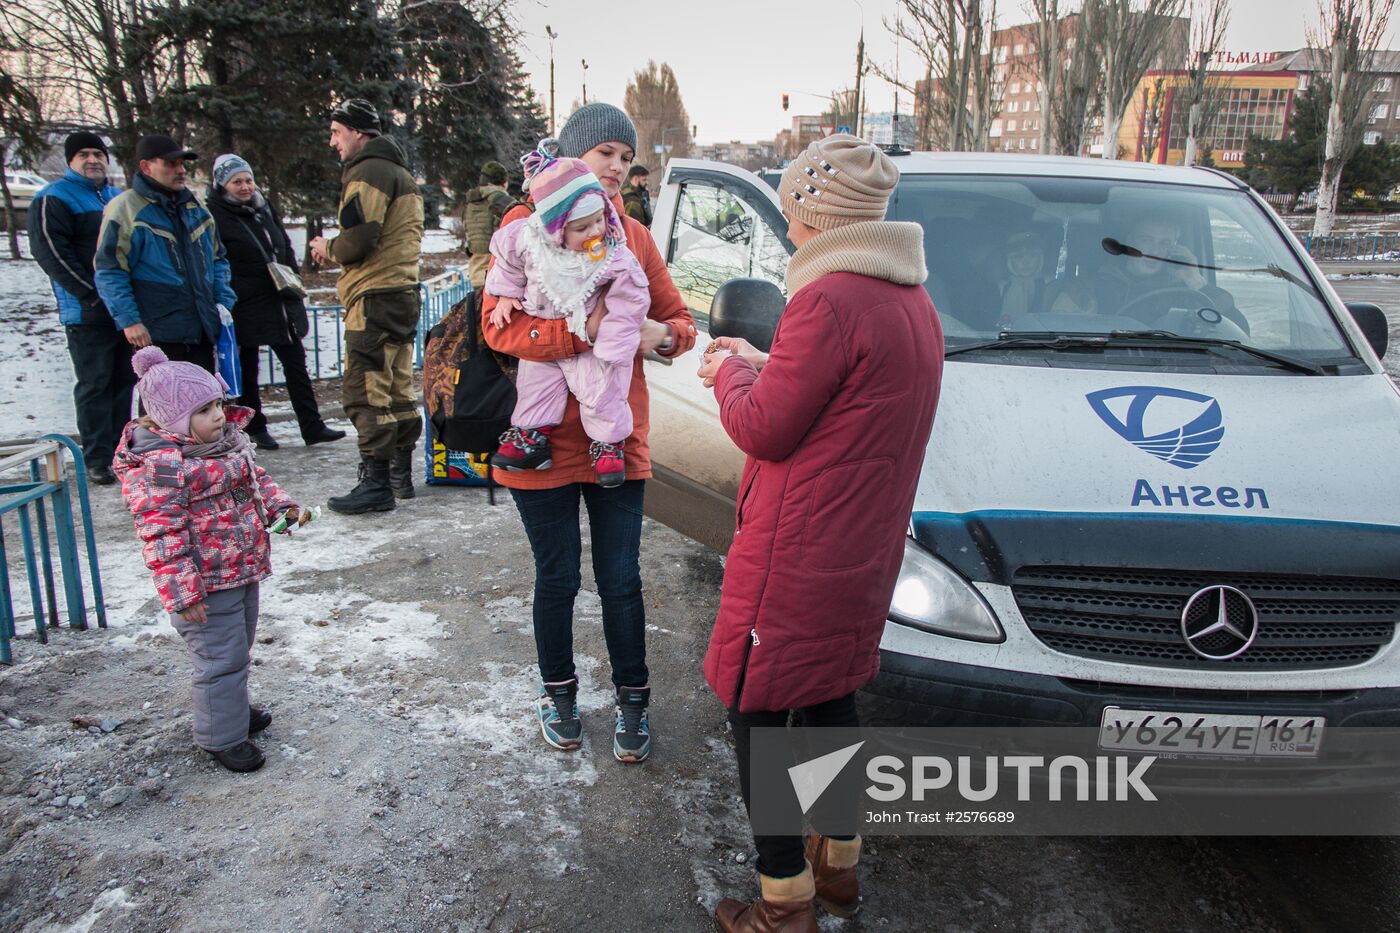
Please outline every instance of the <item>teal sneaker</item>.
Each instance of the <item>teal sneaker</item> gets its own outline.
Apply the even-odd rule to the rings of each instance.
[[[576,700],[578,686],[577,679],[558,684],[542,684],[537,704],[537,714],[542,735],[549,745],[560,750],[572,751],[581,747],[582,727]]]
[[[649,704],[650,687],[625,687],[616,689],[617,707],[613,752],[618,761],[626,763],[638,763],[646,760],[651,750],[651,742],[647,708]]]

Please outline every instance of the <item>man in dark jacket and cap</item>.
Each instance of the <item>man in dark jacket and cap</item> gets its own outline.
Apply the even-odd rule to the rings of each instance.
[[[506,190],[508,179],[506,168],[499,162],[489,161],[482,166],[479,178],[479,186],[468,191],[462,220],[468,243],[470,280],[474,289],[482,289],[491,257],[489,250],[491,237],[499,227],[505,214],[517,202]]]
[[[187,163],[198,156],[165,134],[150,134],[139,139],[134,154],[139,168],[129,188],[106,205],[94,264],[96,289],[109,312],[133,348],[157,344],[170,360],[193,362],[215,372],[215,343],[221,328],[219,304],[231,311],[238,301],[230,285],[230,270],[212,216],[187,185]]]
[[[116,481],[110,466],[120,432],[131,416],[132,390],[136,380],[130,364],[133,349],[114,321],[97,290],[93,267],[104,207],[121,193],[108,183],[109,150],[103,138],[91,132],[75,132],[66,138],[64,147],[68,170],[61,178],[41,188],[30,205],[28,227],[34,257],[51,280],[75,373],[74,400],[88,478],[99,486]]]
[[[396,499],[413,497],[413,451],[423,428],[412,380],[415,338],[420,312],[419,267],[424,220],[422,195],[398,144],[382,135],[379,116],[369,101],[351,98],[332,112],[330,144],[343,161],[342,194],[338,214],[339,234],[334,238],[317,237],[309,243],[318,262],[340,264],[337,291],[345,311],[346,357],[342,387],[342,407],[357,429],[361,462],[359,483],[349,494],[328,500],[329,508],[347,514],[392,510]]]

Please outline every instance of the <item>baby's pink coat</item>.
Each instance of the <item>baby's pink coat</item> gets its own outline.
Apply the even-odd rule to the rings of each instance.
[[[633,423],[628,397],[632,368],[639,347],[641,326],[651,306],[648,282],[635,256],[622,241],[615,246],[605,261],[609,264],[595,292],[585,302],[590,313],[606,288],[606,310],[592,349],[571,358],[550,362],[520,361],[517,380],[517,404],[512,416],[512,424],[524,427],[556,425],[562,421],[569,393],[578,398],[583,429],[592,440],[619,444],[632,433]],[[551,304],[532,280],[532,270],[521,240],[528,217],[500,228],[492,237],[491,252],[494,257],[484,288],[488,294],[520,300],[526,313],[542,319],[560,319],[566,315]]]

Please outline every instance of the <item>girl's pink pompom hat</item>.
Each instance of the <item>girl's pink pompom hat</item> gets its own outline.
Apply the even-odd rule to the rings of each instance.
[[[228,387],[220,376],[193,363],[169,361],[165,353],[157,346],[148,346],[137,350],[132,359],[132,366],[139,379],[137,386],[141,401],[148,415],[164,430],[173,434],[189,436],[191,415],[210,402],[228,396]]]

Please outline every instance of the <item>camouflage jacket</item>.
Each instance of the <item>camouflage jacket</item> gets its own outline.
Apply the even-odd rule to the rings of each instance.
[[[410,290],[419,283],[419,263],[424,223],[423,199],[399,145],[387,137],[375,137],[345,165],[342,178],[343,188],[338,217],[340,232],[329,244],[330,257],[343,267],[335,286],[348,315],[355,312],[354,304],[367,293]]]
[[[649,227],[652,221],[652,214],[649,193],[644,187],[628,184],[623,187],[620,193],[623,201],[625,214],[637,220],[645,226]]]
[[[491,237],[498,228],[504,215],[517,201],[502,188],[476,187],[468,193],[463,213],[463,229],[467,236],[469,253],[473,255],[488,256]]]

